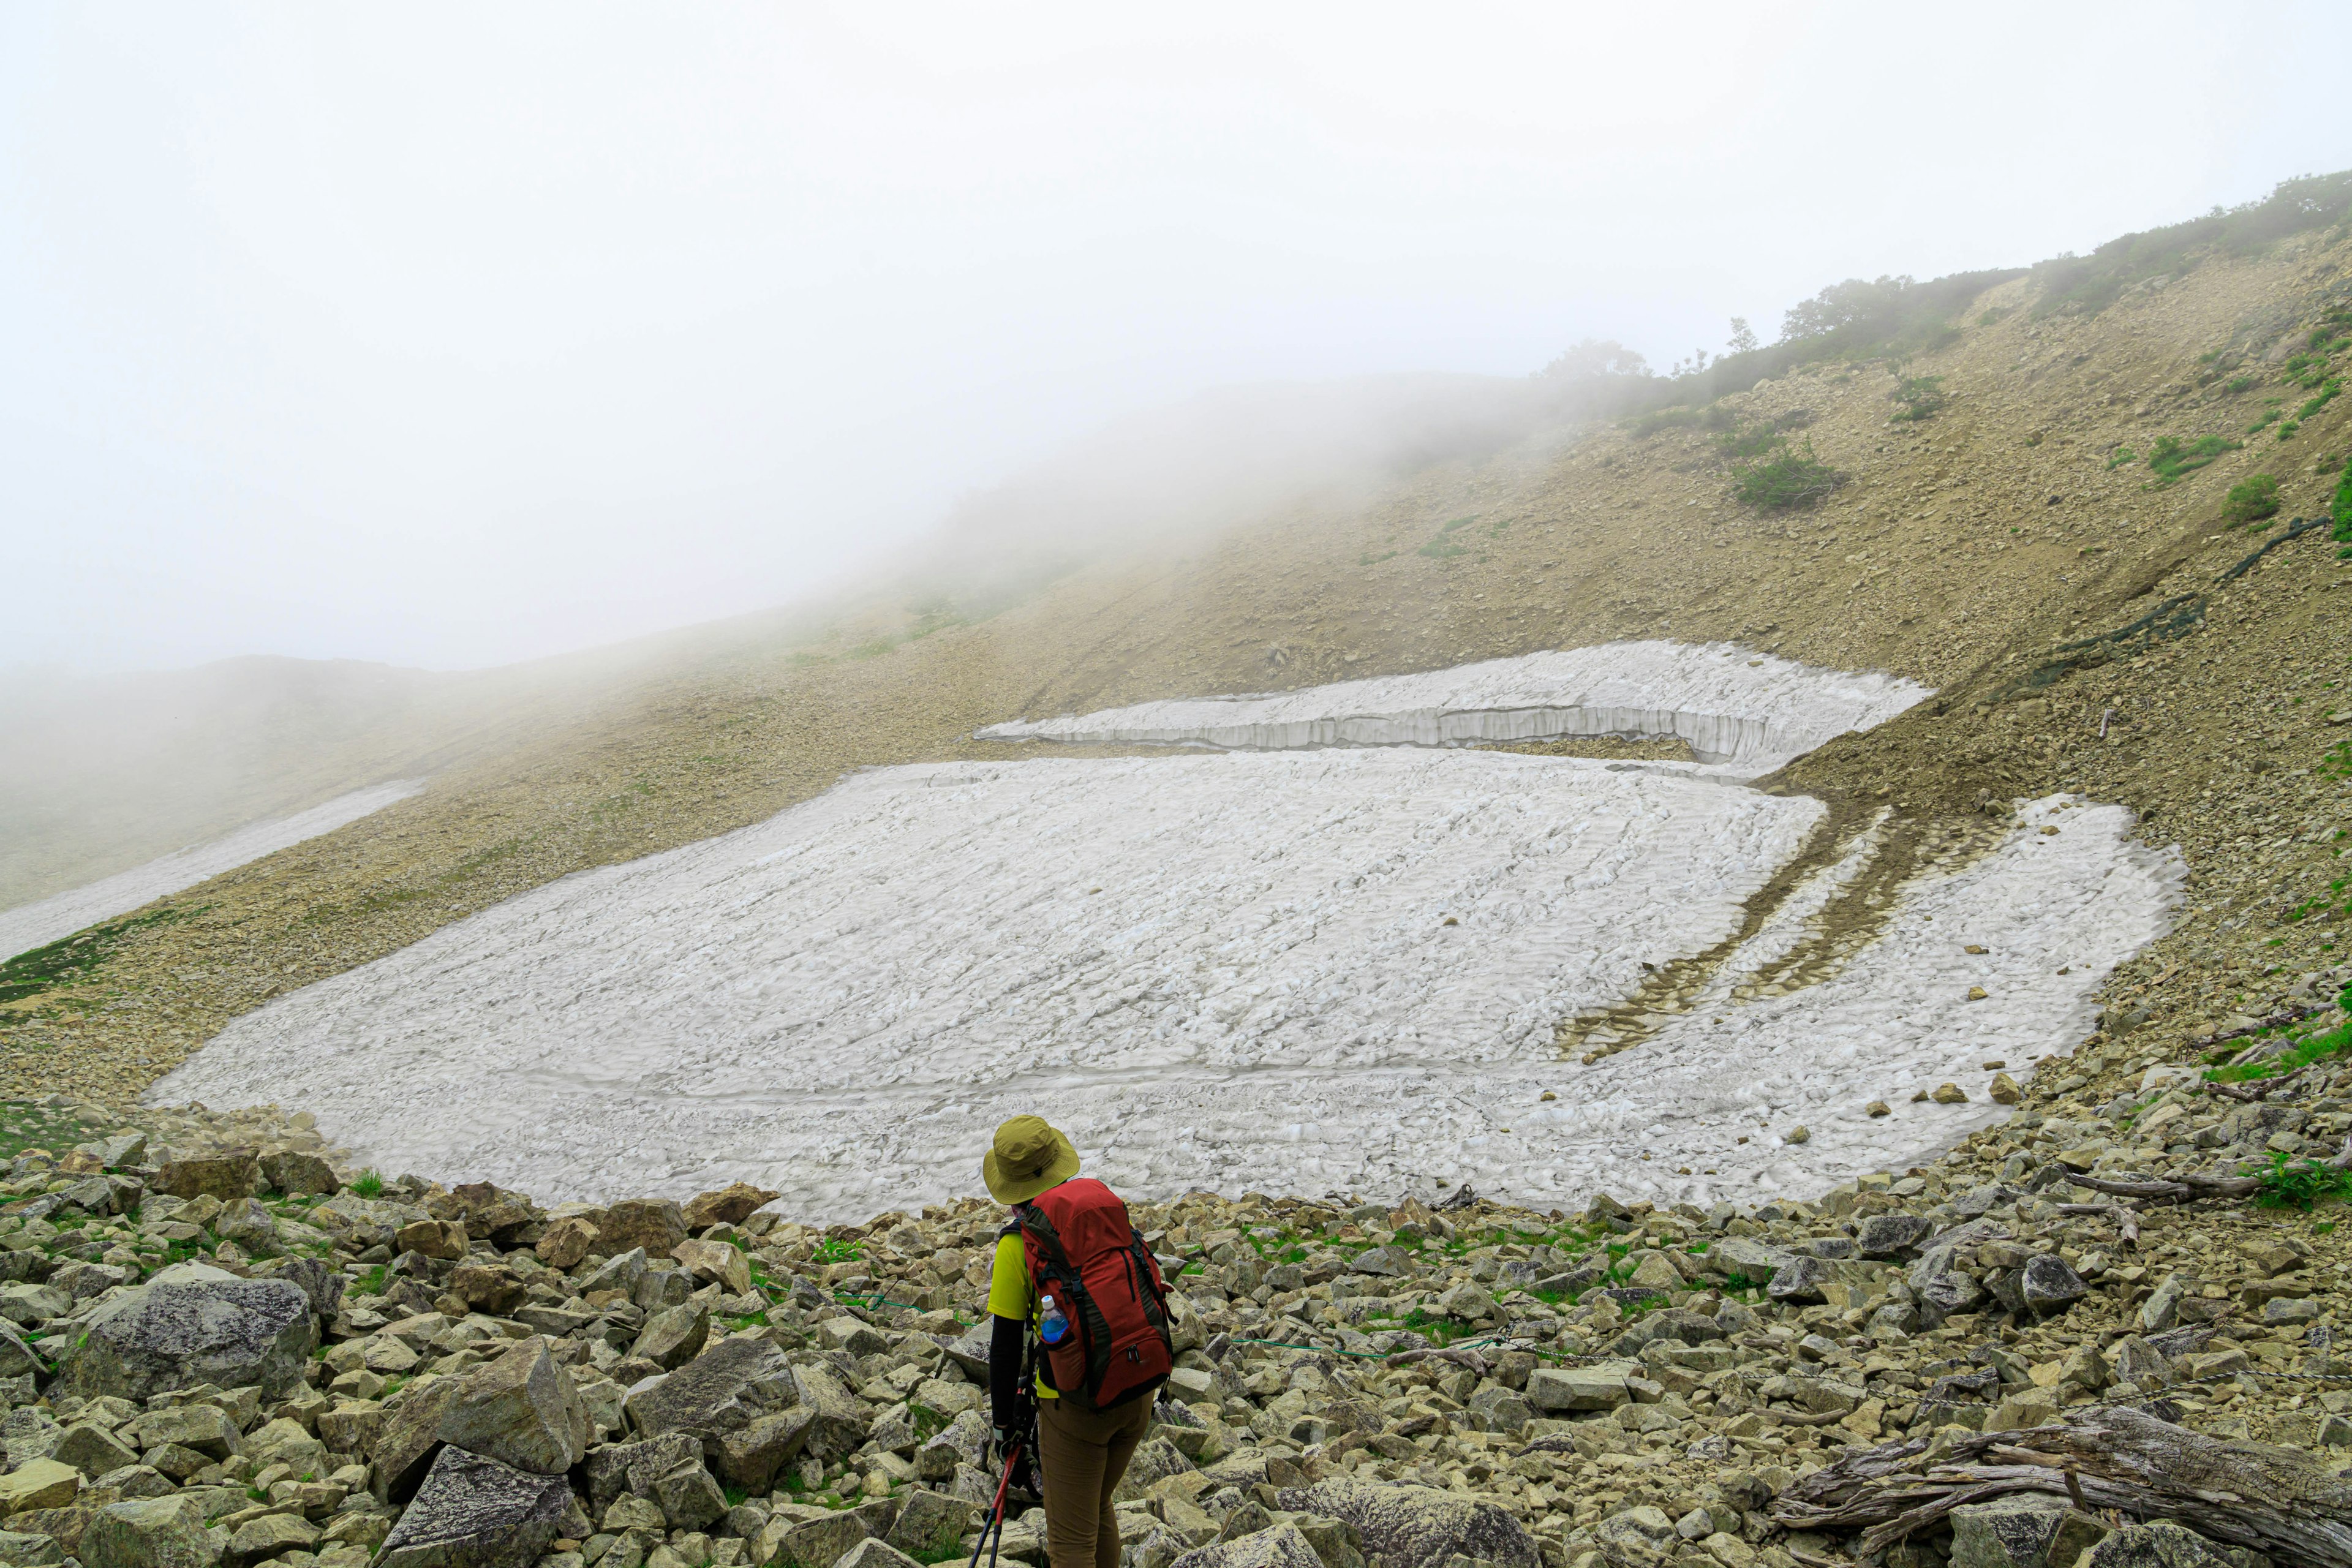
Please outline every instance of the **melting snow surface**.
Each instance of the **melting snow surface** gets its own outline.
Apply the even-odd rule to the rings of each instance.
[[[1874,727],[1930,695],[1931,689],[1895,676],[1824,670],[1727,645],[1643,641],[1524,656],[1415,674],[1344,682],[1285,693],[1151,702],[1085,715],[995,725],[977,731],[980,739],[1200,744],[1239,749],[1285,749],[1319,745],[1434,744],[1608,735],[1675,736],[1686,742],[1701,763],[1729,776],[1754,776],[1772,771],[1843,732]]]
[[[12,956],[59,939],[304,840],[323,835],[421,790],[424,781],[405,779],[352,792],[300,813],[250,825],[211,842],[184,848],[104,879],[0,913],[0,959]]]
[[[237,1021],[152,1092],[157,1100],[300,1103],[368,1163],[509,1184],[550,1198],[693,1192],[742,1178],[780,1190],[793,1214],[844,1219],[978,1190],[978,1158],[1003,1117],[1039,1110],[1073,1136],[1093,1173],[1141,1196],[1203,1187],[1393,1195],[1444,1179],[1533,1204],[1575,1203],[1594,1190],[1693,1201],[1818,1188],[1848,1173],[1910,1163],[1992,1117],[1981,1060],[2024,1064],[2079,1038],[2105,971],[2162,931],[2179,867],[2130,843],[2125,812],[2040,802],[2004,846],[1956,873],[1912,883],[1880,936],[1824,984],[1742,1004],[1712,994],[1645,1043],[1585,1068],[1557,1051],[1558,1021],[1633,993],[1647,964],[1703,951],[1738,929],[1741,903],[1802,845],[1824,808],[1692,773],[1477,751],[1387,747],[898,766],[864,773],[761,825],[524,893],[366,967],[291,994]],[[1911,1088],[1965,1082],[1970,1105],[1908,1104]],[[1829,867],[1787,907],[1800,914],[1854,868]],[[1751,953],[1787,945],[1777,925],[1749,941]]]

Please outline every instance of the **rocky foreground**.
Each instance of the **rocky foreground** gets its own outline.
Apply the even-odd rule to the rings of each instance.
[[[1141,1568],[1457,1568],[1465,1562],[1567,1568],[1884,1563],[1896,1567],[2352,1563],[2352,1362],[2336,1352],[2348,1255],[2332,1219],[2345,1173],[2328,1161],[2352,1118],[2342,973],[2305,977],[2252,1032],[2170,1061],[2104,1037],[1994,1088],[2018,1112],[1928,1167],[1867,1177],[1807,1203],[1663,1211],[1599,1197],[1574,1217],[1455,1197],[1442,1205],[1194,1194],[1134,1211],[1181,1290],[1178,1367],[1123,1490],[1127,1560]],[[1,1562],[110,1568],[877,1568],[965,1556],[987,1501],[983,1285],[999,1212],[981,1201],[817,1230],[773,1215],[760,1189],[545,1209],[520,1194],[352,1170],[299,1113],[109,1110],[59,1100],[16,1109],[0,1237]],[[1003,1533],[1004,1559],[1042,1564],[1042,1516],[1025,1507]],[[2200,1069],[2234,1055],[2271,1074],[2215,1086]]]

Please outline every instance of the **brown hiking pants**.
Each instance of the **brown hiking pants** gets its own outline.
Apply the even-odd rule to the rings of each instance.
[[[1147,1429],[1154,1400],[1147,1395],[1104,1413],[1068,1408],[1067,1398],[1040,1398],[1037,1402],[1038,1458],[1047,1520],[1046,1548],[1052,1568],[1118,1568],[1122,1544],[1111,1499]]]

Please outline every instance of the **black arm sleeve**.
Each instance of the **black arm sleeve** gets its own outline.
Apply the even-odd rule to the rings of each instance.
[[[993,1426],[1010,1431],[1018,1423],[1017,1384],[1024,1351],[1026,1324],[1021,1320],[992,1315],[992,1330],[989,1360],[991,1405]]]

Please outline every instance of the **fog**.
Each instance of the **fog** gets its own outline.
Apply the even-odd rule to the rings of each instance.
[[[2341,7],[1973,7],[1964,18],[1878,7],[1750,5],[1626,14],[1544,5],[1403,8],[818,7],[14,5],[0,16],[0,533],[15,567],[0,668],[140,670],[256,654],[474,668],[809,598],[898,561],[938,527],[1078,548],[1526,427],[1526,375],[1585,335],[1619,339],[1663,366],[1839,279],[2021,263],[2263,194],[2282,176],[2352,164],[2352,132],[2292,82],[2293,61],[2343,58],[2352,23]]]

